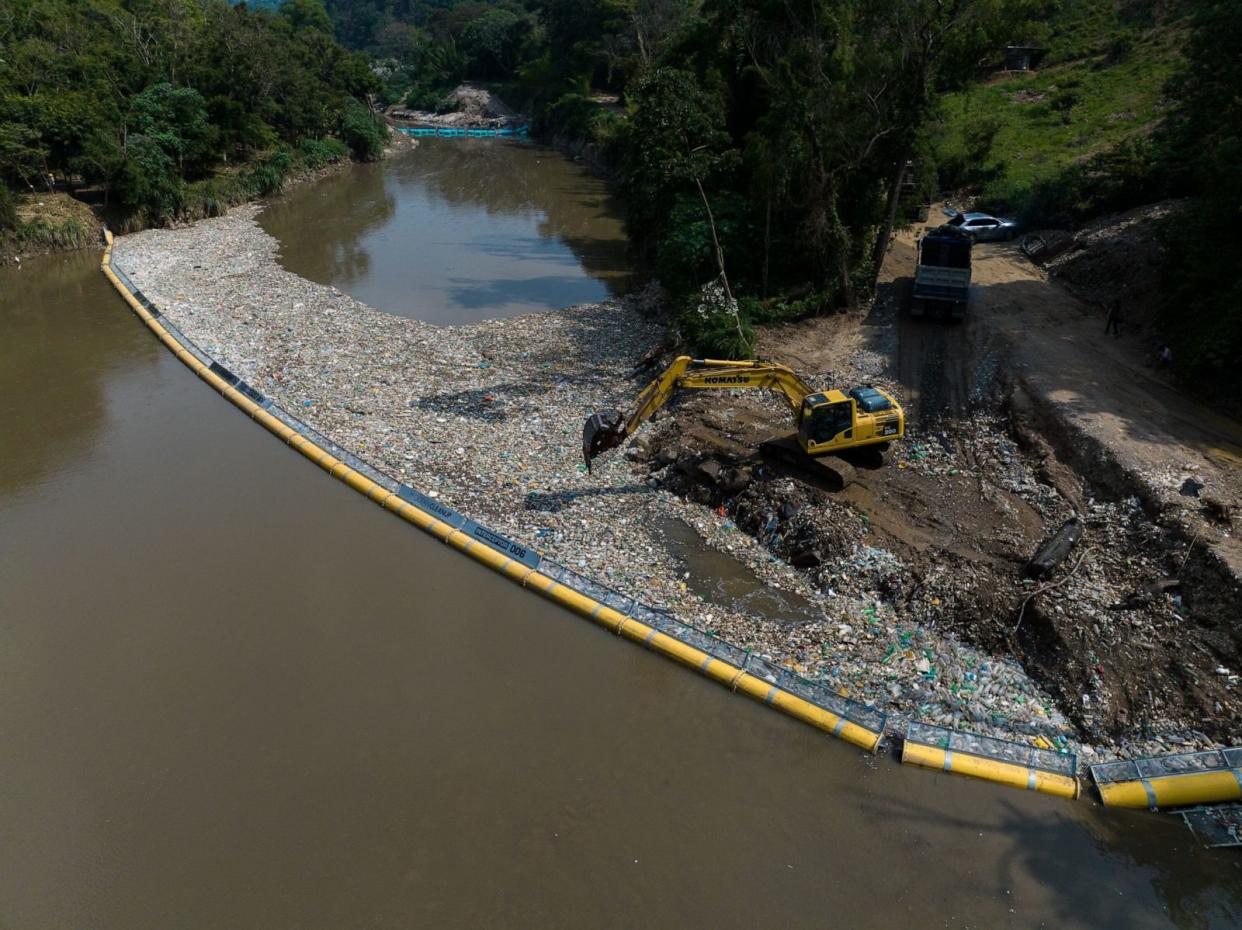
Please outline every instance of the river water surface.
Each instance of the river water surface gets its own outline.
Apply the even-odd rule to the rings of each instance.
[[[414,150],[298,188],[259,217],[263,227],[281,241],[281,263],[288,270],[318,282],[336,286],[379,310],[436,323],[470,322],[599,301],[625,293],[636,278],[629,260],[621,208],[604,182],[550,149],[519,141],[426,138]]]
[[[1062,801],[878,760],[725,690],[542,601],[393,518],[285,447],[202,384],[153,338],[97,272],[98,255],[79,254],[0,269],[0,769],[0,927],[10,930],[185,928],[772,927],[1237,927],[1242,916],[1239,857],[1203,852],[1176,818]]]

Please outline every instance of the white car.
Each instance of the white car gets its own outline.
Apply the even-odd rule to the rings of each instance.
[[[985,213],[975,212],[962,213],[954,211],[945,211],[950,217],[946,225],[956,227],[966,233],[975,241],[981,242],[990,241],[1004,241],[1012,239],[1017,234],[1018,226],[1016,221],[996,217]]]

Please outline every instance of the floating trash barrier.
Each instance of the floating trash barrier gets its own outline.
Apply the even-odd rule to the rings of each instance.
[[[1077,756],[1071,753],[1062,753],[1001,739],[977,735],[912,721],[907,728],[903,747],[902,762],[983,779],[1025,789],[1073,799],[1078,797]]]
[[[1098,764],[1091,766],[1091,772],[1104,804],[1109,806],[1153,809],[1242,800],[1242,747]]]
[[[397,127],[397,131],[412,137],[458,137],[481,138],[509,137],[526,139],[529,135],[529,127],[526,123],[515,127],[476,128],[440,127]]]

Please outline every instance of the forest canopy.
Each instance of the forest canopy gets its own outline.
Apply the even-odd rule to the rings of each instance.
[[[441,109],[460,81],[482,82],[531,115],[537,135],[590,150],[615,176],[628,204],[630,233],[674,298],[684,339],[716,354],[747,353],[750,324],[857,305],[871,292],[890,229],[908,214],[903,196],[926,202],[937,191],[984,195],[988,209],[1015,211],[1028,223],[1072,223],[1166,197],[1190,198],[1197,220],[1170,230],[1164,330],[1184,371],[1225,373],[1242,347],[1236,265],[1216,259],[1235,250],[1241,222],[1236,168],[1242,131],[1238,108],[1242,53],[1242,5],[1202,0],[283,0],[5,0],[0,7],[0,228],[12,223],[12,192],[41,190],[55,178],[92,184],[148,222],[216,211],[229,203],[277,189],[296,166],[316,168],[349,153],[362,160],[379,156],[387,133],[372,104]],[[1007,87],[987,81],[1008,43],[1040,45],[1073,76],[1018,120]],[[1092,88],[1145,88],[1148,121],[1129,132],[1125,116],[1088,99]],[[1041,114],[1056,131],[1022,127]],[[1059,138],[1080,146],[1071,153],[1052,151]]]
[[[986,195],[985,208],[1014,212],[1030,225],[1077,223],[1167,197],[1190,197],[1197,222],[1170,224],[1163,329],[1183,373],[1223,381],[1242,347],[1242,316],[1235,263],[1218,259],[1235,252],[1242,218],[1236,168],[1242,137],[1239,79],[1242,74],[1242,4],[1199,0],[446,0],[325,0],[339,39],[380,58],[388,100],[433,109],[460,80],[484,81],[533,116],[542,135],[592,145],[614,171],[627,198],[631,234],[681,307],[682,335],[703,351],[730,354],[749,351],[749,324],[853,305],[871,290],[891,225],[909,215],[899,191],[926,203],[937,192]],[[1041,103],[1018,108],[1030,130],[1006,129],[1006,147],[996,144],[1003,117],[1015,111],[1008,84],[991,81],[1008,43],[1042,48],[1070,76]],[[723,265],[735,303],[705,300]],[[1150,116],[1132,123],[1127,104]]]
[[[296,159],[315,166],[349,151],[361,159],[378,157],[387,134],[383,123],[372,118],[364,100],[381,87],[364,54],[347,50],[334,40],[332,23],[317,0],[288,0],[275,12],[231,5],[223,0],[6,0],[0,7],[0,181],[0,190],[44,190],[58,178],[100,185],[113,200],[154,221],[178,215],[195,199],[263,193],[278,187]]]

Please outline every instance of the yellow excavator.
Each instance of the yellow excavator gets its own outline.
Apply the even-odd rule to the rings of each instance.
[[[680,356],[639,393],[629,413],[606,409],[589,415],[583,429],[583,451],[588,471],[594,458],[619,446],[679,391],[690,389],[760,389],[776,391],[784,396],[796,420],[797,435],[762,444],[761,453],[789,465],[818,473],[834,480],[838,488],[848,482],[851,470],[843,461],[825,459],[865,446],[881,453],[888,443],[904,437],[904,412],[894,396],[869,385],[847,391],[835,390],[814,391],[788,367],[774,363],[702,359]]]

